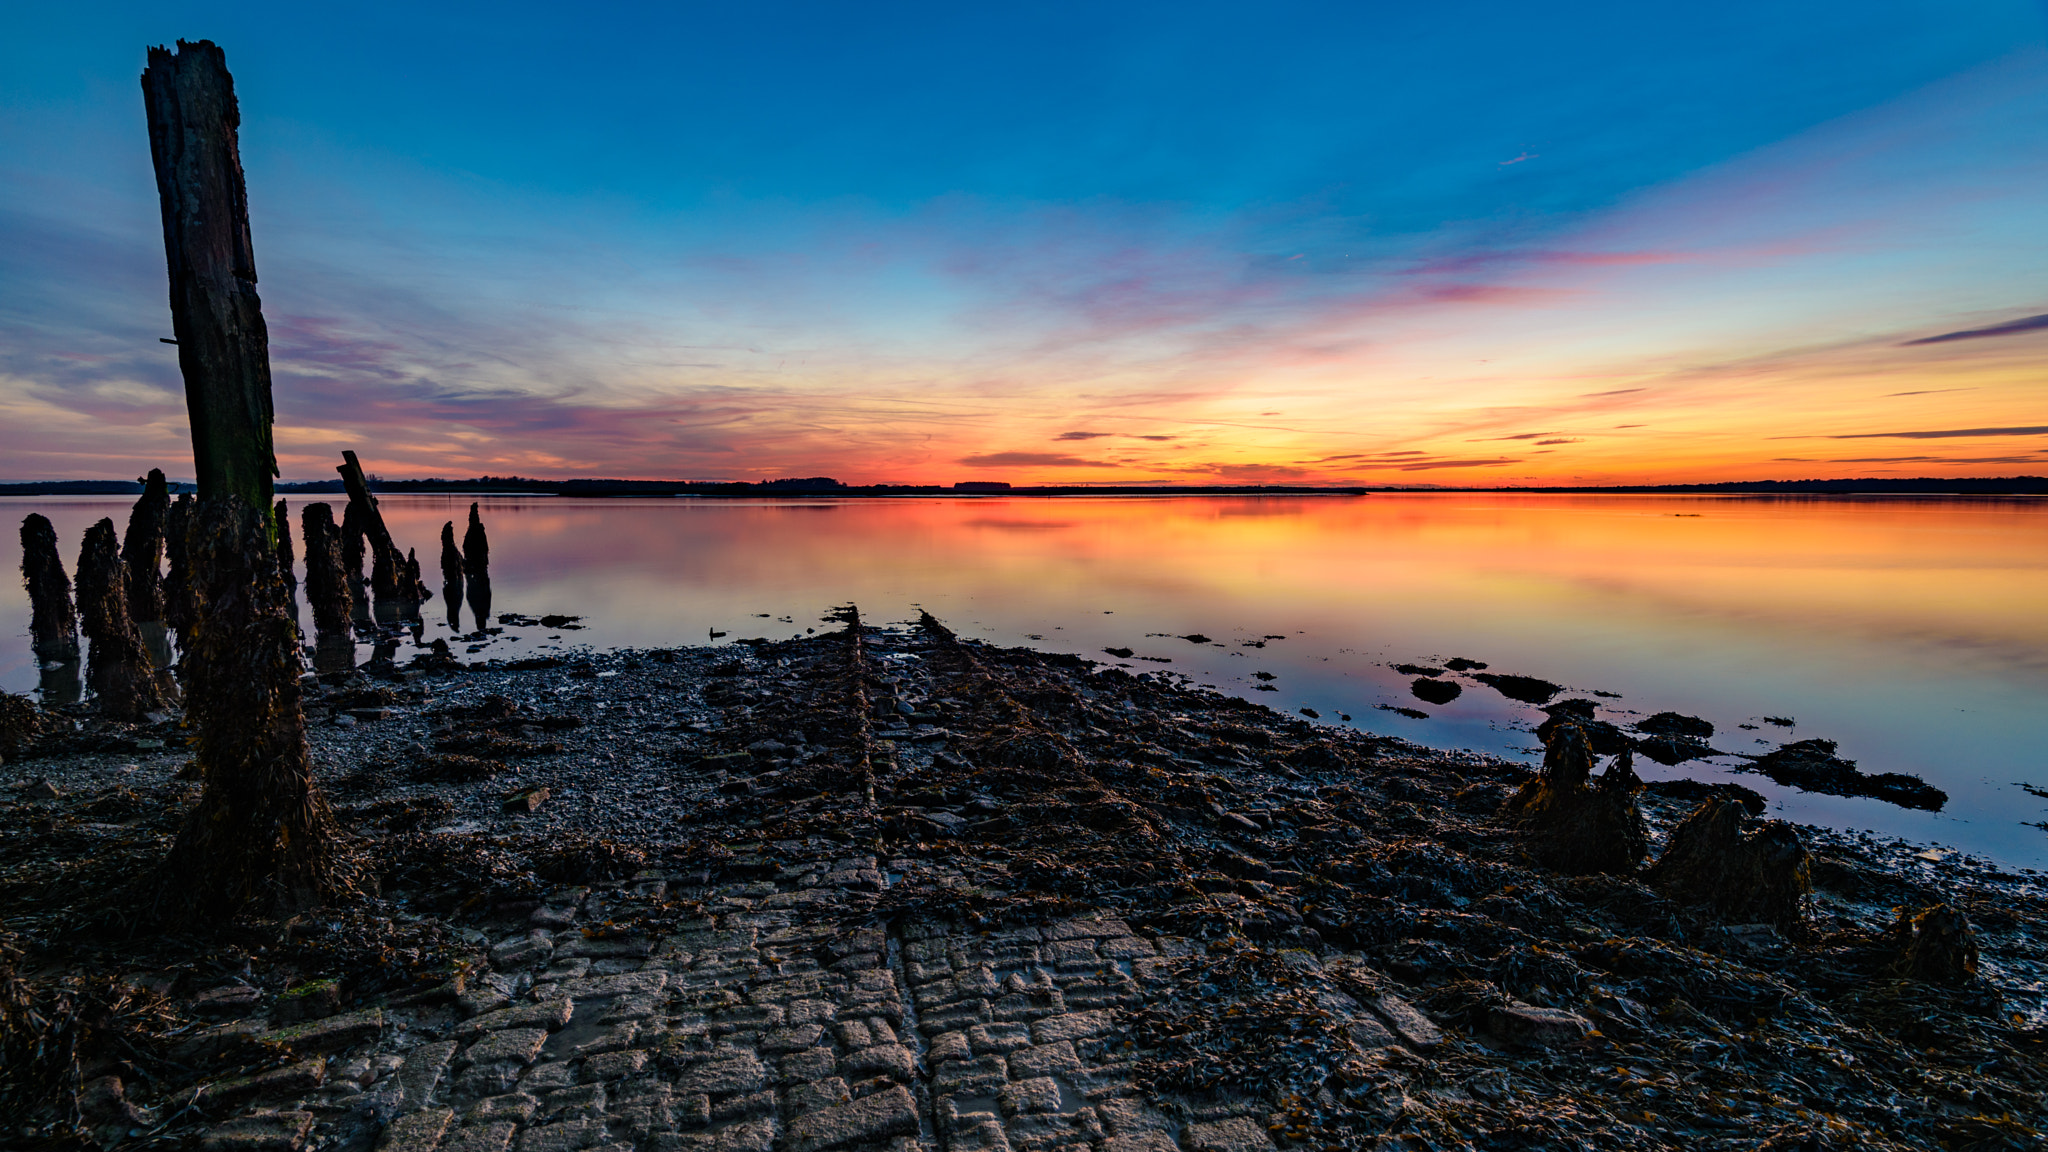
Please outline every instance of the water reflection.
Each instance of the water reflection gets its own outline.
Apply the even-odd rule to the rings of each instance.
[[[1922,774],[1953,796],[1940,816],[1792,792],[1753,775],[1736,776],[1797,817],[1945,841],[2029,865],[2048,865],[2048,836],[2022,822],[2048,819],[2048,806],[2015,785],[2048,786],[2038,750],[2048,739],[2048,505],[2036,500],[1800,499],[1391,494],[1361,498],[787,501],[481,499],[504,611],[582,615],[584,628],[509,626],[494,636],[488,585],[465,590],[474,627],[464,633],[453,599],[416,631],[470,661],[575,646],[675,644],[799,634],[833,605],[855,600],[872,619],[909,619],[923,606],[966,635],[1113,660],[1103,648],[1131,648],[1130,670],[1167,672],[1290,711],[1305,707],[1418,742],[1524,756],[1535,712],[1458,672],[1441,678],[1463,690],[1439,703],[1416,695],[1395,663],[1441,666],[1454,655],[1487,661],[1496,672],[1540,676],[1594,699],[1617,724],[1668,709],[1713,721],[1722,750],[1761,752],[1785,740],[1828,737],[1866,771]],[[447,522],[463,523],[471,498],[382,496],[381,511],[401,547],[432,547]],[[69,544],[111,502],[14,500],[15,515],[45,511]],[[1646,777],[1726,778],[1738,760],[1640,767]],[[36,684],[23,637],[0,655],[0,674],[14,691]],[[17,587],[1,605],[25,632],[28,605]],[[415,654],[401,636],[390,651],[402,665]]]

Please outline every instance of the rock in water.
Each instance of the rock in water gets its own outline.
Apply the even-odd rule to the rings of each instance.
[[[161,470],[152,468],[144,480],[145,491],[132,508],[122,543],[121,558],[125,571],[125,590],[130,618],[139,623],[164,621],[165,617],[161,572],[165,549],[166,520],[170,504],[165,476]]]
[[[1973,928],[1964,914],[1946,904],[1934,904],[1910,916],[1901,908],[1893,932],[1900,942],[1900,955],[1893,965],[1893,972],[1912,979],[1953,986],[1961,986],[1972,982],[1978,974],[1979,951]]]
[[[1447,704],[1457,699],[1462,693],[1461,685],[1453,681],[1442,681],[1424,677],[1419,677],[1410,684],[1411,693],[1417,698],[1429,703],[1440,705]]]
[[[355,595],[345,567],[342,536],[333,519],[331,505],[315,502],[302,510],[302,531],[306,560],[306,593],[314,615],[316,633],[322,636],[348,637],[351,633]]]
[[[141,720],[147,712],[166,710],[169,703],[168,684],[157,669],[130,614],[125,589],[124,568],[116,546],[113,520],[101,519],[85,536],[78,566],[78,605],[84,631],[91,642],[86,682],[99,693],[101,709],[113,719]]]
[[[33,513],[24,518],[20,532],[23,552],[22,572],[32,606],[31,635],[34,654],[43,662],[71,662],[79,659],[80,651],[71,585],[59,555],[54,527],[46,517]]]
[[[288,509],[286,500],[280,499],[276,502],[274,518],[277,546],[277,561],[280,572],[288,588],[296,589],[299,583],[295,570],[296,562],[291,535]]]
[[[1636,797],[1644,787],[1633,771],[1630,755],[1625,749],[1597,780],[1592,777],[1593,755],[1587,735],[1578,725],[1566,723],[1554,728],[1548,740],[1542,772],[1513,795],[1502,810],[1504,816],[1531,833],[1531,846],[1537,856],[1562,871],[1577,873],[1632,871],[1648,851],[1647,833]]]
[[[443,595],[448,607],[450,626],[459,629],[464,583],[464,558],[456,543],[453,522],[445,522],[441,534],[440,567],[443,579]]]
[[[1673,830],[1665,851],[1645,878],[1682,902],[1710,905],[1730,923],[1769,923],[1789,932],[1801,924],[1806,899],[1811,890],[1810,857],[1791,826],[1781,821],[1754,821],[1743,803],[1731,798],[1709,798]]]

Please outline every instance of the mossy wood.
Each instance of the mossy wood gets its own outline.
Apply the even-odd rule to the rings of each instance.
[[[277,469],[272,438],[273,413],[266,327],[261,311],[238,141],[239,111],[222,49],[209,41],[179,42],[175,51],[152,47],[141,79],[164,228],[173,330],[186,389],[200,502],[234,494],[250,507],[270,511]]]

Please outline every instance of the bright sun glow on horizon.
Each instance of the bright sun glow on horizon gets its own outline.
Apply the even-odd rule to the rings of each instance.
[[[556,16],[515,6],[475,29],[455,20],[409,24],[383,71],[342,68],[327,43],[363,43],[402,18],[370,10],[309,40],[303,17],[240,5],[35,20],[49,53],[2,82],[0,235],[0,479],[102,478],[191,469],[164,292],[161,240],[134,76],[145,44],[210,35],[236,72],[286,479],[327,478],[342,447],[385,475],[741,479],[830,474],[848,482],[1610,484],[1858,476],[1986,476],[2048,473],[2048,312],[2048,57],[2038,5],[1993,3],[1972,12],[1903,1],[1782,13],[1746,5],[1701,29],[1670,16],[1620,33],[1593,10],[1556,29],[1497,4],[1432,15],[1305,5],[1248,25],[1221,8],[1133,9],[1117,17],[913,12],[844,27],[823,7],[801,28],[743,15],[615,13],[531,42]],[[516,87],[541,58],[565,78],[548,97]]]

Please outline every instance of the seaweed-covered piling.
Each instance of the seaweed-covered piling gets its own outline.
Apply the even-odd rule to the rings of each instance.
[[[1505,805],[1502,814],[1531,833],[1531,846],[1538,857],[1562,871],[1580,873],[1632,871],[1647,852],[1648,838],[1637,796],[1644,786],[1633,770],[1630,753],[1624,749],[1600,778],[1592,778],[1593,752],[1586,734],[1576,723],[1562,723],[1552,730],[1546,744],[1545,760],[1540,774],[1521,788]]]
[[[459,631],[464,591],[464,558],[456,543],[453,522],[445,522],[441,534],[440,566],[443,582],[443,596],[447,607],[450,627]]]
[[[171,505],[166,515],[166,571],[163,581],[165,622],[181,651],[186,647],[196,620],[187,538],[194,506],[194,497],[184,493]]]
[[[359,890],[358,866],[348,857],[328,804],[314,785],[302,707],[298,642],[266,527],[267,513],[230,495],[201,504],[190,537],[201,623],[183,663],[205,790],[173,849],[166,872],[182,889],[166,898],[201,914],[231,912],[244,907],[301,908],[328,902]]]
[[[1709,905],[1729,923],[1769,923],[1788,933],[1801,925],[1812,885],[1809,854],[1790,825],[1780,821],[1754,821],[1740,801],[1715,797],[1704,802],[1673,829],[1664,853],[1645,875],[1648,881],[1684,903]]]
[[[169,689],[130,615],[125,589],[124,567],[117,549],[113,520],[104,518],[85,533],[78,565],[77,587],[79,612],[87,638],[91,641],[86,682],[99,695],[101,709],[112,718],[132,721],[168,707]]]
[[[1920,981],[1962,987],[1974,981],[1978,975],[1979,949],[1973,928],[1965,914],[1945,904],[1936,904],[1911,914],[1900,908],[1893,931],[1901,949],[1892,969],[1896,974]]]
[[[353,603],[354,595],[342,558],[342,540],[340,531],[334,523],[331,506],[325,503],[312,503],[302,509],[302,536],[304,544],[306,571],[306,594],[314,616],[316,635],[323,637],[330,635],[352,636]]]
[[[276,537],[276,559],[280,574],[288,589],[295,592],[298,586],[298,580],[295,570],[296,562],[290,528],[289,513],[286,500],[280,498],[276,503],[273,518],[273,524]]]
[[[167,518],[170,502],[164,472],[152,468],[143,480],[145,491],[132,508],[121,545],[121,559],[125,569],[125,590],[130,617],[139,624],[164,621],[164,600],[161,571],[165,549]]]
[[[492,596],[489,572],[489,544],[477,503],[473,502],[469,510],[468,522],[461,549],[461,561],[467,587],[468,598],[473,608],[477,630],[484,630],[489,622]]]
[[[365,524],[366,512],[362,506],[351,500],[345,504],[339,527],[339,548],[344,573],[350,587],[354,604],[359,611],[359,618],[367,620],[367,615],[360,613],[369,603],[369,587],[363,572],[367,534]]]
[[[56,533],[50,521],[40,514],[32,513],[23,519],[20,531],[23,552],[22,571],[32,608],[31,627],[32,649],[40,661],[47,663],[76,662],[80,656],[76,613],[73,605],[71,584],[61,560]]]

